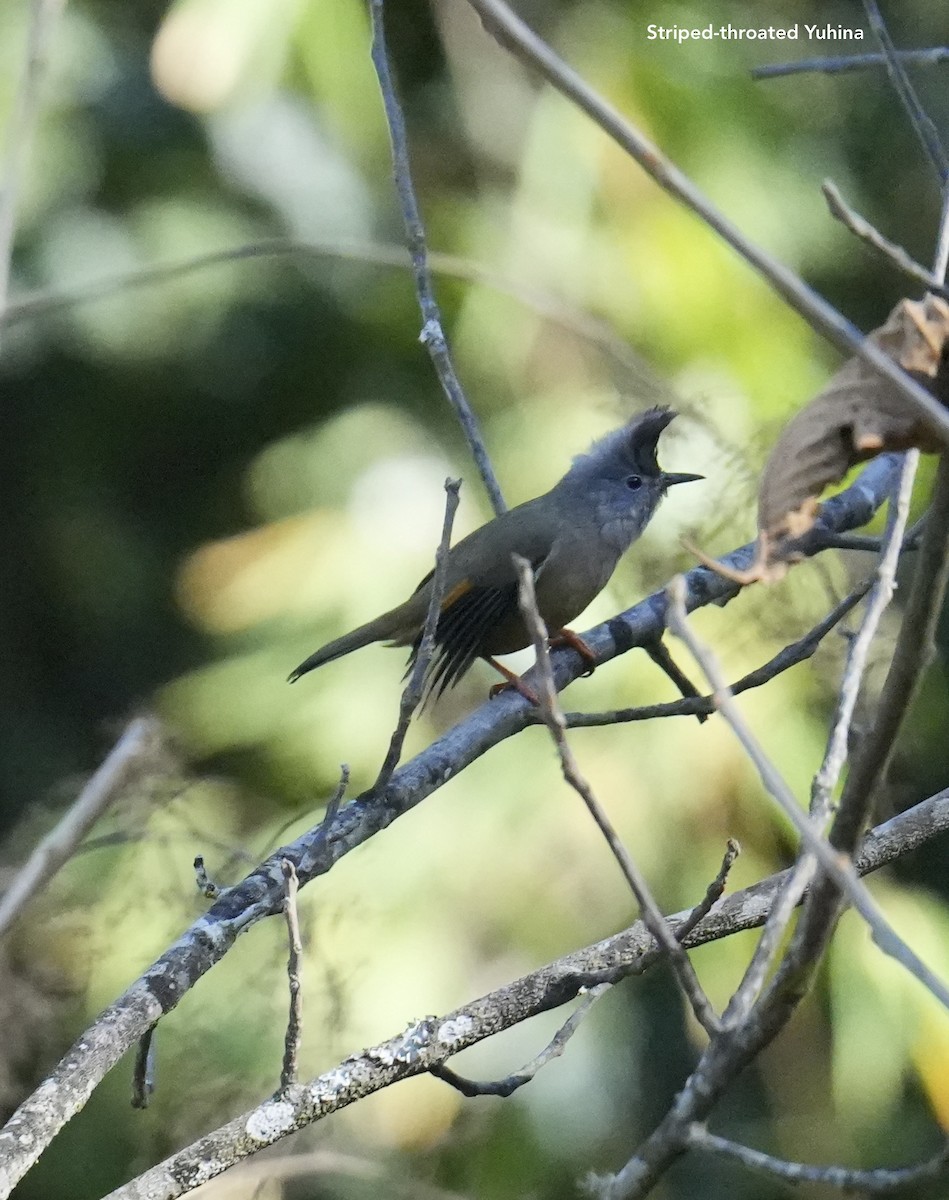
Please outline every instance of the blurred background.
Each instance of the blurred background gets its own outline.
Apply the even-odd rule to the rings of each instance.
[[[287,687],[286,673],[319,644],[401,600],[431,567],[449,474],[464,477],[456,537],[491,513],[422,347],[362,0],[71,0],[55,31],[42,114],[19,204],[10,304],[1,327],[0,821],[7,875],[53,823],[135,713],[157,711],[169,734],[163,762],[127,795],[6,940],[1,963],[0,1097],[7,1112],[84,1027],[202,911],[190,863],[201,852],[218,882],[235,882],[264,854],[313,824],[347,761],[354,795],[376,777],[398,709],[402,656],[374,646]],[[509,504],[545,491],[590,440],[652,402],[674,402],[683,414],[662,441],[666,468],[703,472],[708,482],[675,492],[579,629],[624,608],[689,564],[683,534],[717,555],[753,537],[755,476],[777,431],[840,361],[726,247],[675,205],[586,120],[502,53],[462,0],[390,4],[389,32],[447,329]],[[536,729],[500,746],[301,895],[307,951],[303,1076],[630,923],[636,913],[605,846],[560,776],[546,734]],[[520,11],[601,92],[652,136],[734,221],[867,329],[880,323],[907,287],[828,217],[818,186],[829,175],[858,209],[923,262],[931,260],[939,197],[882,71],[752,82],[752,66],[870,44],[649,42],[646,25],[749,24],[749,5],[532,0]],[[360,1197],[365,1195],[569,1198],[586,1171],[617,1169],[665,1110],[703,1043],[667,972],[660,969],[609,994],[560,1058],[511,1100],[466,1100],[431,1078],[397,1086],[280,1146],[273,1179],[223,1180],[208,1196]],[[917,987],[874,950],[861,924],[845,918],[814,997],[721,1106],[712,1129],[789,1158],[873,1166],[924,1157],[949,1119],[949,1024]],[[273,1090],[278,1080],[286,1007],[283,926],[258,925],[159,1028],[157,1095],[147,1113],[128,1107],[130,1065],[118,1068],[15,1194],[95,1198]],[[575,733],[579,761],[667,911],[693,905],[714,875],[729,836],[743,843],[733,888],[786,865],[794,844],[721,722],[682,719]],[[735,679],[808,629],[870,564],[863,555],[826,555],[695,620]],[[770,753],[802,798],[821,756],[845,643],[834,635],[813,661],[741,700]],[[949,972],[945,872],[937,844],[872,883],[932,967]],[[904,739],[886,806],[904,808],[946,780],[946,677],[941,653]],[[628,654],[568,691],[566,708],[629,706],[672,697],[669,683],[643,655]],[[657,1196],[771,1200],[786,1189],[730,1166],[690,1157],[668,1176]],[[483,1078],[505,1075],[540,1050],[565,1014],[540,1019],[458,1059],[458,1070]],[[23,68],[29,5],[0,6],[0,118],[6,128]],[[412,727],[410,754],[481,702],[493,678],[480,666]],[[886,12],[898,46],[945,44],[949,27],[939,6],[907,0]],[[742,936],[694,955],[712,1000],[726,1001],[754,943]],[[860,25],[857,6],[803,0],[769,7],[766,22]],[[915,74],[935,126],[949,131],[949,96],[940,67]],[[200,258],[275,238],[296,246],[202,266]],[[933,464],[924,462],[916,499],[925,497]]]

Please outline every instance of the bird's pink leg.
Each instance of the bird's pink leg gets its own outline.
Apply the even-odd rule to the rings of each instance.
[[[534,706],[540,706],[537,696],[523,681],[520,676],[490,656],[484,656],[486,661],[505,678],[506,682],[495,685],[490,689],[489,695],[492,699],[506,689],[514,689]]]

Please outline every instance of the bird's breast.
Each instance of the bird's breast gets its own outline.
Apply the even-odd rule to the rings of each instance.
[[[582,536],[571,536],[556,548],[538,574],[536,586],[539,607],[546,624],[553,630],[562,628],[577,617],[605,587],[613,573],[621,553],[610,541],[598,536],[598,531],[592,529]]]

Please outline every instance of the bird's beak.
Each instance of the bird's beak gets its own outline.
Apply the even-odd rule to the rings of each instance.
[[[672,473],[662,472],[663,487],[667,488],[673,485],[703,480],[705,477],[699,474],[683,473]]]

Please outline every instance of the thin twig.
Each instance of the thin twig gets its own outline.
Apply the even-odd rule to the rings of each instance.
[[[654,664],[658,666],[679,691],[682,697],[688,699],[700,697],[700,693],[695,686],[674,660],[668,648],[661,637],[654,642],[643,647]],[[701,725],[707,718],[707,713],[697,711],[696,716]]]
[[[407,133],[386,44],[384,20],[384,0],[369,0],[372,28],[372,60],[380,87],[391,143],[393,170],[415,279],[416,291],[423,322],[420,339],[428,352],[443,390],[457,417],[496,514],[505,511],[506,505],[475,418],[456,374],[442,323],[429,267],[425,232],[412,181]]]
[[[923,108],[908,76],[875,0],[862,0],[870,28],[881,48],[890,82],[908,117],[925,156],[930,162],[936,173],[941,192],[949,178],[949,160],[936,127]]]
[[[882,54],[869,53],[833,58],[804,59],[792,62],[762,65],[751,69],[750,74],[753,79],[768,79],[803,73],[818,73],[829,74],[853,72],[887,66],[887,58]],[[924,49],[896,51],[898,61],[912,65],[938,65],[949,60],[949,47],[933,47]]]
[[[896,589],[896,576],[919,458],[919,451],[911,450],[906,453],[900,477],[895,485],[889,508],[883,549],[877,568],[875,581],[858,634],[851,642],[840,688],[837,708],[824,759],[813,781],[810,808],[811,814],[820,820],[829,812],[831,796],[847,758],[847,749],[853,717],[871,647],[884,613]]]
[[[949,186],[944,192],[934,255],[933,273],[936,278],[944,283],[949,269]]]
[[[507,50],[541,75],[555,88],[584,112],[668,193],[696,215],[751,265],[765,280],[813,328],[845,354],[859,357],[895,386],[934,432],[949,445],[949,413],[875,344],[864,336],[820,295],[806,285],[797,274],[750,242],[733,223],[717,210],[684,173],[620,113],[607,103],[501,0],[467,0],[481,18],[486,30]]]
[[[822,869],[860,914],[870,929],[875,942],[883,952],[896,960],[945,1006],[949,1009],[949,988],[897,934],[880,910],[855,870],[851,861],[839,853],[823,835],[817,823],[802,811],[786,782],[768,758],[730,695],[719,666],[709,650],[701,644],[687,624],[684,602],[684,586],[681,576],[673,580],[668,589],[670,629],[686,642],[714,689],[717,706],[753,763],[769,793],[800,834],[805,847],[815,855]]]
[[[287,966],[289,986],[289,1012],[285,1038],[285,1047],[280,1080],[280,1090],[283,1091],[296,1082],[297,1069],[302,1025],[302,986],[300,976],[300,965],[303,951],[297,906],[298,878],[294,864],[285,858],[282,865],[285,884],[284,912],[288,931],[288,959]]]
[[[485,1095],[510,1096],[516,1090],[533,1079],[541,1068],[554,1058],[562,1054],[570,1037],[574,1034],[594,1002],[614,984],[612,980],[582,990],[581,1004],[559,1030],[545,1049],[521,1069],[499,1081],[479,1082],[465,1078],[443,1065],[432,1068],[432,1074],[454,1087],[467,1097]],[[728,875],[740,852],[740,845],[730,838],[717,876],[709,885],[703,898],[675,927],[675,936],[680,945],[706,917],[723,895]]]
[[[216,899],[220,894],[221,888],[211,877],[207,869],[204,856],[198,854],[193,861],[193,865],[195,872],[195,880],[198,890],[208,899]]]
[[[500,1080],[485,1082],[475,1081],[462,1076],[443,1064],[437,1064],[431,1068],[431,1074],[447,1083],[468,1098],[490,1095],[506,1098],[533,1079],[542,1068],[554,1059],[562,1055],[567,1044],[597,1000],[612,987],[612,983],[601,983],[584,992],[577,1007],[544,1049],[520,1070]]]
[[[829,814],[831,798],[846,760],[849,733],[871,646],[884,612],[895,590],[895,580],[918,460],[918,451],[906,454],[899,478],[894,482],[883,543],[872,592],[857,636],[851,640],[838,698],[836,713],[822,763],[812,782],[810,812],[819,827]],[[724,1021],[736,1026],[746,1018],[773,965],[793,913],[814,876],[817,865],[815,857],[802,844],[802,852],[773,908],[741,981],[726,1009]]]
[[[686,643],[715,691],[715,703],[757,770],[765,787],[798,832],[807,849],[816,857],[822,868],[865,920],[878,947],[901,965],[941,1002],[945,1008],[949,1008],[949,988],[902,939],[884,916],[854,869],[851,860],[842,857],[823,835],[817,823],[800,809],[793,793],[764,751],[729,693],[719,665],[691,630],[685,616],[683,579],[679,576],[669,584],[669,628]]]
[[[936,624],[943,605],[949,573],[949,463],[946,455],[941,455],[909,596],[875,719],[849,775],[830,837],[833,844],[847,851],[854,846],[868,820],[875,788],[885,774],[894,750],[896,739],[934,644]],[[949,264],[949,184],[944,189],[933,267],[935,276],[944,282]],[[829,900],[825,888],[814,904]]]
[[[729,687],[733,695],[762,686],[792,667],[810,659],[826,636],[851,612],[870,589],[872,581],[868,579],[851,591],[828,615],[801,638],[785,647],[766,663],[747,674]],[[714,696],[708,695],[639,707],[591,712],[565,712],[564,718],[568,728],[594,727],[635,721],[701,713],[710,715],[716,711]]]
[[[406,246],[346,239],[300,241],[284,238],[262,238],[253,242],[193,256],[180,261],[152,265],[64,288],[33,291],[15,296],[0,313],[0,329],[130,291],[162,284],[211,267],[264,258],[333,259],[399,269],[411,269],[411,259]],[[629,377],[657,403],[670,401],[670,387],[608,322],[547,291],[507,277],[462,256],[429,250],[427,261],[431,272],[494,290],[513,299],[546,320],[599,348],[624,377]]]
[[[725,852],[718,873],[708,886],[704,897],[691,911],[683,921],[675,926],[675,934],[678,941],[683,944],[694,929],[703,921],[723,895],[729,874],[742,849],[738,841],[730,838],[727,843]]]
[[[309,878],[314,862],[323,848],[329,832],[333,827],[341,803],[349,783],[350,769],[349,764],[343,763],[340,770],[340,777],[337,787],[327,803],[323,817],[317,829],[300,858],[297,870],[305,879]]]
[[[670,1110],[619,1173],[603,1182],[600,1192],[617,1200],[644,1197],[687,1147],[690,1124],[703,1120],[731,1082],[785,1026],[812,985],[818,966],[844,906],[845,894],[830,870],[809,890],[803,914],[777,972],[746,1021],[726,1028],[707,1048]],[[942,457],[934,498],[916,564],[916,574],[874,727],[852,766],[829,837],[835,848],[851,851],[864,825],[876,783],[886,765],[898,728],[919,677],[945,589],[945,568],[949,542],[949,472]],[[789,815],[809,823],[790,798]],[[824,866],[824,845],[820,839],[808,848],[818,849]],[[836,865],[847,860],[842,856],[829,860]]]
[[[619,837],[580,770],[566,737],[566,725],[559,704],[548,651],[547,632],[537,606],[532,568],[529,561],[518,555],[513,555],[519,581],[518,601],[521,613],[532,639],[540,682],[539,697],[541,711],[556,746],[564,778],[582,799],[607,843],[640,907],[643,919],[650,931],[668,955],[679,982],[699,1022],[711,1036],[719,1029],[719,1021],[675,932],[671,930],[644,877]]]
[[[159,726],[152,718],[138,718],[132,721],[66,813],[57,824],[39,843],[0,900],[0,937],[7,931],[31,898],[49,882],[74,853],[79,843],[91,827],[126,790],[147,761],[154,756],[159,739]]]
[[[944,600],[949,562],[949,460],[944,455],[939,460],[933,497],[923,538],[915,563],[915,571],[890,667],[882,690],[875,720],[856,757],[843,790],[839,812],[830,836],[834,845],[845,851],[855,843],[865,822],[873,794],[886,773],[900,726],[917,688],[921,674],[931,657],[936,624]],[[848,801],[860,799],[859,807],[851,811]]]
[[[865,1194],[884,1195],[920,1185],[944,1175],[949,1164],[949,1141],[928,1160],[909,1167],[897,1168],[854,1169],[833,1165],[819,1166],[783,1160],[710,1133],[702,1125],[696,1124],[689,1129],[689,1144],[691,1148],[738,1160],[747,1167],[793,1184],[810,1183],[822,1184],[844,1191],[858,1191]]]
[[[155,1089],[155,1035],[156,1027],[152,1026],[142,1036],[137,1044],[133,1071],[131,1104],[134,1109],[142,1110],[148,1107]]]
[[[461,480],[445,479],[446,500],[442,531],[436,553],[430,598],[417,654],[401,697],[398,722],[391,737],[387,753],[376,780],[369,791],[377,796],[383,792],[398,764],[410,722],[423,697],[427,672],[435,647],[435,638],[443,600],[452,529],[458,505]]]
[[[7,132],[5,158],[0,186],[0,317],[6,308],[11,274],[17,203],[34,131],[37,121],[52,32],[65,0],[31,0],[26,56],[22,78],[15,95],[13,114]]]
[[[823,181],[821,188],[831,215],[838,220],[852,233],[904,274],[945,299],[949,299],[949,289],[933,273],[913,259],[904,248],[891,241],[846,203],[837,187],[830,179]]]

